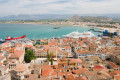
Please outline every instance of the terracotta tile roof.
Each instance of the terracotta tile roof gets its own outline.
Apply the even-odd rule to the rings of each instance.
[[[95,51],[89,51],[77,50],[77,53],[80,54],[95,54],[97,52]]]
[[[112,77],[114,77],[115,73],[113,72],[109,72],[108,74]]]
[[[96,65],[95,64],[94,69],[105,69],[105,67],[104,66]]]
[[[79,74],[77,75],[82,74],[84,73],[82,72],[89,71],[85,68],[80,68],[82,69],[78,69],[71,71],[75,74]]]
[[[43,77],[52,75],[50,76],[55,75],[57,74],[57,73],[53,71],[53,69],[51,65],[44,65],[42,70],[42,74],[41,74]]]
[[[63,39],[63,42],[68,42],[68,40],[67,39]]]
[[[84,76],[80,77],[76,77],[75,79],[72,80],[89,80]]]
[[[28,48],[32,48],[34,46],[30,45],[25,45],[24,47]]]
[[[114,78],[114,80],[120,80],[120,75],[115,75]]]
[[[83,44],[85,42],[82,41],[78,41],[79,44]]]
[[[72,74],[66,74],[65,76],[66,80],[72,80],[76,77]]]
[[[60,71],[59,72],[62,70],[58,69],[54,69],[55,73],[56,72]]]
[[[115,63],[111,62],[108,63],[114,68],[119,68]]]
[[[24,53],[24,50],[17,50],[12,54],[11,55],[9,58],[12,59],[17,59],[21,57]]]
[[[63,76],[65,74],[63,72],[59,72],[59,76]]]
[[[108,74],[106,71],[102,70],[100,71],[86,71],[85,70],[84,75],[87,76],[88,80],[109,80],[113,78],[109,75],[111,74]]]
[[[67,64],[67,59],[65,60],[62,59],[61,61],[60,58],[57,62],[59,63],[57,64]]]
[[[69,46],[64,46],[63,48],[67,49],[71,49],[71,47]]]
[[[17,66],[14,70],[14,71],[19,72],[24,71],[28,69],[28,66],[24,64],[21,64]]]
[[[48,43],[49,47],[51,45],[58,45],[58,43],[56,42],[52,43]]]
[[[22,47],[22,44],[19,44],[19,47]]]
[[[42,75],[43,77],[46,76],[50,76],[58,74],[51,69],[42,69]]]
[[[80,59],[70,59],[70,63],[82,63],[82,60]]]
[[[4,42],[6,43],[2,43],[1,46],[7,46],[11,44],[8,42]]]
[[[100,70],[109,71],[102,65],[94,65],[94,68],[92,69],[96,70]]]
[[[57,69],[58,67],[58,65],[50,65],[54,68]]]
[[[118,70],[113,72],[117,75],[120,75],[120,71]]]

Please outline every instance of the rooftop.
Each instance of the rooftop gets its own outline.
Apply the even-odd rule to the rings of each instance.
[[[17,50],[12,54],[11,55],[9,58],[10,59],[17,59],[21,57],[22,55],[23,53],[24,55],[24,50]]]
[[[21,72],[22,70],[22,72],[28,69],[28,66],[24,64],[21,64],[19,65],[13,70],[17,72]]]

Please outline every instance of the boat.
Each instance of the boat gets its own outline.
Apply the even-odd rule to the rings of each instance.
[[[53,29],[60,29],[62,27],[53,27]]]
[[[78,31],[74,31],[74,32],[69,33],[71,34],[64,35],[62,36],[67,37],[77,38],[84,37],[82,38],[87,37],[94,37],[95,35],[91,32],[88,31],[88,32],[79,33]]]
[[[0,43],[4,43],[5,41],[2,39],[0,39]]]
[[[118,33],[116,32],[112,32],[111,30],[111,32],[107,30],[105,30],[104,32],[103,30],[102,36],[118,36]]]
[[[14,40],[22,39],[26,37],[26,35],[24,35],[20,37],[15,37],[15,38],[8,36],[6,37],[5,41],[9,41]]]

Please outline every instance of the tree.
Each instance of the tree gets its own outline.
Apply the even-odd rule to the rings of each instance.
[[[48,53],[47,56],[47,60],[51,62],[51,65],[53,65],[53,62],[54,58],[53,60],[54,54],[52,53]]]
[[[108,57],[108,58],[105,59],[108,61],[110,61],[112,59]]]
[[[25,52],[24,61],[27,63],[32,62],[30,61],[37,58],[35,57],[34,54],[33,50],[29,50],[28,48],[25,48]]]

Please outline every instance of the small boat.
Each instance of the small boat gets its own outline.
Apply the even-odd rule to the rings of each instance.
[[[20,37],[15,37],[15,38],[8,36],[6,37],[5,41],[9,41],[13,40],[22,39],[26,37],[26,35],[24,35]]]
[[[0,39],[0,43],[4,43],[5,41],[2,39]]]
[[[62,27],[55,27],[52,29],[60,29]]]

